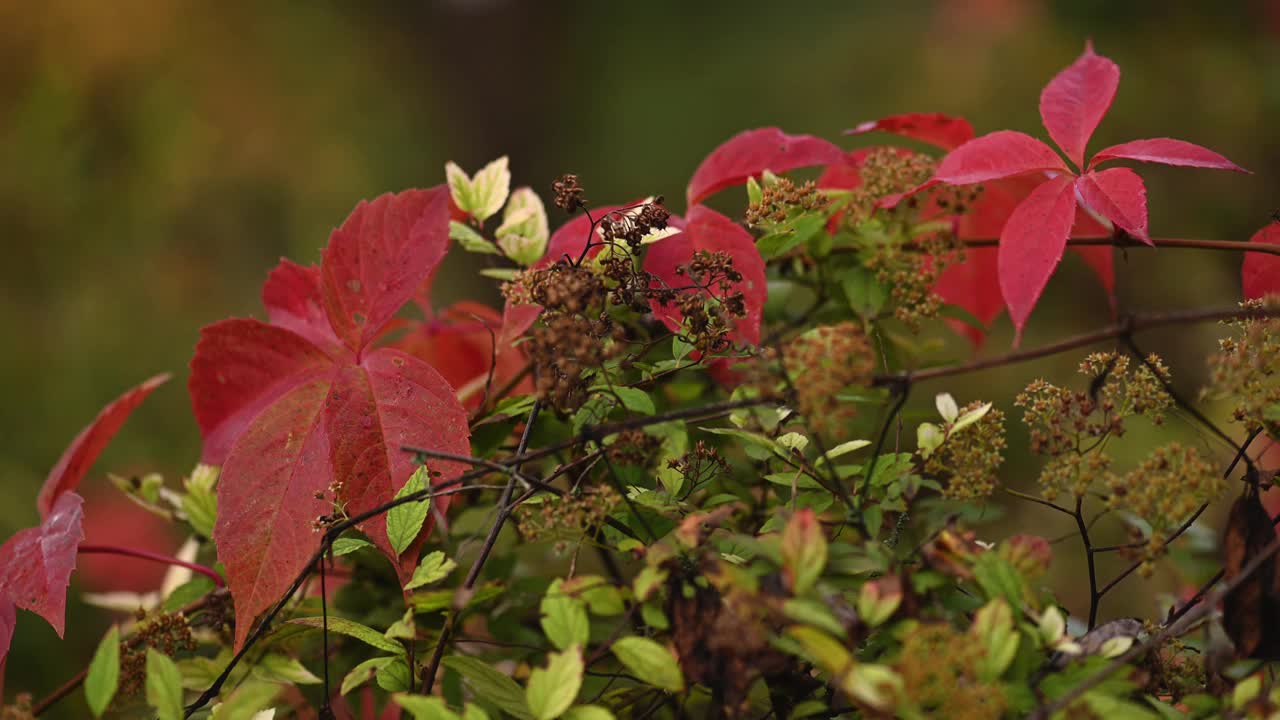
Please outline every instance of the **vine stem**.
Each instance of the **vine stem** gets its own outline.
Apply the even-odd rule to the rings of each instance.
[[[1075,508],[1072,514],[1076,522],[1086,554],[1089,583],[1090,601],[1087,629],[1092,631],[1096,625],[1099,606],[1102,595],[1098,590],[1098,585],[1095,558],[1095,550],[1092,545],[1089,534],[1089,529],[1083,514],[1083,496],[1077,498]]]
[[[1227,241],[1200,239],[1166,238],[1152,238],[1153,246],[1142,243],[1127,237],[1098,236],[1070,238],[1066,244],[1070,246],[1110,246],[1125,249],[1152,249],[1167,248],[1194,249],[1225,252],[1251,252],[1275,255],[1280,255],[1280,245],[1242,241]],[[998,247],[999,238],[962,238],[957,241],[968,248],[981,248]],[[832,249],[831,253],[856,252],[855,248],[840,247]]]
[[[140,549],[110,545],[88,544],[81,544],[78,548],[78,554],[105,554],[136,558],[184,568],[208,577],[218,588],[226,587],[222,577],[214,570],[201,564],[188,562],[162,554]]]

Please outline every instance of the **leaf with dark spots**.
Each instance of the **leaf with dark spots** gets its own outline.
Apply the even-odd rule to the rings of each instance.
[[[1277,571],[1277,560],[1273,557],[1224,597],[1222,619],[1223,627],[1234,643],[1238,657],[1280,659],[1280,628],[1274,621],[1280,614],[1280,591],[1277,587],[1280,577]],[[1223,540],[1224,580],[1230,583],[1240,576],[1241,572],[1276,536],[1272,520],[1255,492],[1249,492],[1234,503],[1229,514]]]
[[[827,165],[837,162],[844,153],[839,147],[825,140],[809,135],[789,135],[774,127],[743,131],[719,146],[708,155],[694,172],[687,189],[686,198],[689,209],[722,189],[745,183],[749,177],[759,177],[765,170],[781,173],[804,167]]]
[[[204,462],[223,465],[218,487],[219,513],[214,533],[236,608],[236,645],[240,647],[258,614],[277,601],[319,546],[315,524],[338,504],[354,515],[390,501],[415,468],[413,455],[400,449],[406,444],[465,456],[470,453],[466,412],[448,381],[423,361],[393,349],[368,350],[366,343],[425,281],[440,260],[447,234],[447,192],[411,191],[362,204],[335,235],[319,271],[329,333],[315,312],[314,273],[298,266],[277,268],[264,294],[271,316],[283,326],[246,319],[229,320],[204,328],[193,359],[189,389],[205,443]],[[359,526],[396,565],[404,580],[413,572],[416,550],[430,530],[429,523],[402,559],[388,543],[384,515],[376,515]],[[465,467],[457,463],[431,462],[439,482],[457,476]],[[345,323],[348,314],[362,316],[367,323]],[[441,513],[448,507],[447,496],[434,503]],[[347,348],[326,339],[340,337]]]
[[[324,252],[321,267],[321,288],[330,324],[335,334],[354,352],[358,353],[368,345],[401,307],[412,298],[442,259],[448,247],[449,196],[446,189],[439,187],[428,190],[411,190],[396,194],[385,194],[372,201],[362,201],[338,229],[334,231]]]
[[[292,331],[250,319],[231,319],[208,326],[202,330],[191,365],[191,374],[188,385],[194,411],[203,439],[202,462],[219,466],[225,462],[233,444],[258,414],[299,383],[331,372],[333,360],[320,349]]]
[[[46,478],[37,500],[37,506],[42,517],[47,517],[59,498],[65,493],[76,489],[92,465],[135,409],[157,388],[171,378],[167,373],[152,377],[128,391],[102,409],[92,422],[80,432],[66,449]]]
[[[83,500],[76,492],[68,491],[60,495],[40,525],[19,531],[0,547],[0,596],[7,598],[14,606],[34,612],[44,618],[62,638],[64,631],[66,591],[76,561],[78,546],[82,539]],[[4,634],[7,614],[0,607],[0,635]]]
[[[763,309],[767,295],[765,264],[750,233],[727,217],[704,206],[695,206],[688,215],[683,232],[663,239],[650,246],[644,261],[644,270],[669,287],[688,285],[688,279],[677,273],[677,268],[688,263],[697,251],[724,252],[733,260],[733,268],[743,275],[741,282],[735,284],[731,291],[741,291],[745,297],[746,315],[737,319],[730,340],[751,344],[759,343]],[[651,306],[656,317],[672,330],[679,328],[683,317],[677,306],[663,304],[653,299]],[[708,291],[714,298],[723,295],[717,288]]]

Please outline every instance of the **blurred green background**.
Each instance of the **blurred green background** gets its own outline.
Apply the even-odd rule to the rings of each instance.
[[[0,323],[7,351],[0,355],[0,538],[37,521],[34,499],[44,475],[69,441],[106,401],[155,372],[172,371],[176,378],[140,409],[86,482],[90,523],[121,526],[128,509],[93,497],[105,488],[104,472],[161,471],[174,482],[196,462],[199,445],[183,384],[199,327],[231,315],[261,314],[257,288],[280,255],[313,262],[328,233],[359,199],[391,190],[440,183],[448,159],[470,170],[508,153],[516,181],[544,192],[559,172],[578,172],[595,203],[663,193],[680,212],[685,182],[705,153],[739,130],[769,124],[856,144],[838,133],[860,121],[905,111],[940,111],[969,116],[979,133],[1009,127],[1044,136],[1036,111],[1041,85],[1076,57],[1088,37],[1123,69],[1119,96],[1090,147],[1155,135],[1207,144],[1257,173],[1251,176],[1155,167],[1146,170],[1154,235],[1246,240],[1280,203],[1280,5],[1272,2],[1206,3],[1015,0],[904,2],[569,3],[507,0],[311,3],[171,0],[54,0],[38,4],[1,0],[0,25]],[[1238,256],[1134,250],[1118,268],[1124,308],[1158,308],[1233,303],[1238,297]],[[21,613],[5,687],[44,695],[87,661],[107,619],[77,609],[83,579],[74,581],[65,642],[33,615]],[[1072,259],[1032,321],[1029,345],[1103,323],[1108,309],[1091,278]],[[1078,355],[948,383],[962,403],[981,396],[1007,408],[1016,390],[1039,374],[1064,380]],[[1168,355],[1181,387],[1195,393],[1215,328],[1151,335],[1146,344]],[[1010,526],[1052,535],[1059,519],[1020,505]],[[1081,584],[1073,547],[1064,547],[1058,573],[1065,592]],[[462,278],[439,288],[443,300],[492,290]],[[1025,485],[1037,468],[1015,453],[1004,475]],[[985,352],[1007,350],[1010,332],[1002,318]],[[159,550],[172,551],[179,539],[139,532]],[[1186,423],[1173,422],[1182,437],[1205,443]],[[78,698],[52,716],[78,717]],[[939,386],[916,393],[922,408]]]

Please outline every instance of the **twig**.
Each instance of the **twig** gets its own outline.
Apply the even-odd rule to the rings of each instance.
[[[214,570],[201,564],[188,562],[169,556],[145,550],[108,545],[88,544],[81,544],[78,548],[78,554],[107,554],[138,558],[151,561],[184,568],[208,577],[218,588],[226,587],[222,577]]]

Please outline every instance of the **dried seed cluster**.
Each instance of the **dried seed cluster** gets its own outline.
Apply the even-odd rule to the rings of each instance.
[[[978,679],[979,664],[984,655],[984,648],[970,636],[942,623],[919,624],[904,637],[896,669],[903,679],[903,696],[911,699],[927,716],[971,720],[990,720],[1001,717],[1008,704],[1002,689],[997,683],[984,683]]]
[[[925,461],[924,472],[942,481],[944,495],[950,499],[967,500],[987,497],[997,488],[998,480],[996,473],[1003,460],[1002,452],[1006,446],[1004,415],[1000,410],[992,408],[977,422],[955,433],[949,433],[945,442]],[[976,401],[960,409],[961,415],[978,408],[983,404]]]
[[[149,617],[144,610],[138,609],[136,616],[138,623],[135,637],[139,640],[131,649],[122,645],[120,659],[121,666],[120,673],[119,696],[130,697],[139,694],[145,686],[146,676],[146,653],[148,648],[153,648],[170,657],[181,651],[195,651],[196,645],[188,618],[181,612],[171,613],[159,612]]]
[[[667,228],[670,214],[663,204],[663,198],[659,196],[635,209],[608,213],[605,217],[599,220],[598,225],[602,239],[608,244],[624,241],[632,251],[638,249],[644,237],[650,234]]]
[[[1143,555],[1144,565],[1139,571],[1148,576],[1154,569],[1151,564],[1163,551],[1165,542],[1181,523],[1202,505],[1219,497],[1227,488],[1227,481],[1192,447],[1185,447],[1178,443],[1171,443],[1157,449],[1139,465],[1123,476],[1108,474],[1109,504],[1112,508],[1126,510],[1146,520],[1153,527]]]
[[[754,226],[781,224],[803,213],[825,210],[830,201],[818,192],[815,182],[809,181],[797,186],[791,179],[780,178],[762,187],[761,200],[748,206],[745,216],[746,224]]]
[[[834,436],[839,435],[856,412],[853,404],[839,401],[837,395],[848,386],[868,386],[876,363],[871,346],[860,324],[847,321],[830,325],[820,325],[791,340],[783,349],[783,367],[795,388],[796,406],[814,431]]]
[[[668,460],[667,466],[681,475],[683,479],[681,487],[685,489],[685,495],[728,472],[728,464],[718,452],[700,439],[694,447],[679,458]]]
[[[578,176],[574,174],[564,174],[553,182],[552,187],[555,196],[554,204],[566,212],[571,214],[585,205],[586,201],[584,196],[584,192],[580,184]]]
[[[1280,336],[1280,318],[1246,318],[1229,322],[1235,330],[1235,336],[1219,340],[1219,352],[1210,359],[1210,392],[1216,397],[1229,397],[1234,399],[1233,419],[1243,424],[1248,431],[1264,430],[1273,437],[1280,437]],[[1242,304],[1246,309],[1262,309],[1265,302],[1257,300]]]
[[[651,289],[653,299],[663,305],[674,305],[682,317],[681,336],[701,354],[725,353],[734,346],[730,337],[736,326],[736,320],[747,315],[744,293],[735,287],[744,280],[742,274],[734,268],[732,257],[724,251],[700,251],[694,253],[689,263],[677,267],[676,274],[689,280],[688,286],[655,288]]]
[[[614,463],[647,467],[662,444],[662,440],[639,429],[620,432],[607,448],[610,458]]]

